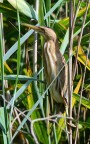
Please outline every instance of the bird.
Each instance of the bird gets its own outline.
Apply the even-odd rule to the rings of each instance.
[[[54,102],[55,100],[55,103],[60,104],[64,104],[65,108],[68,104],[67,87],[68,80],[67,78],[67,74],[68,70],[67,69],[67,65],[66,61],[64,57],[60,51],[59,48],[59,44],[57,36],[54,30],[50,28],[43,26],[36,26],[24,23],[22,25],[30,28],[31,29],[35,30],[36,31],[43,36],[45,40],[43,53],[44,57],[44,63],[45,75],[47,86],[51,85],[50,86],[49,91],[50,91],[50,95]]]

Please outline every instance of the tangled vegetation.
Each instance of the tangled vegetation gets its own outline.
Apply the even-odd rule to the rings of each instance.
[[[33,0],[35,1],[25,0],[3,0],[3,2],[0,2],[0,144],[38,144],[79,144],[89,144],[90,142],[90,80],[90,4],[89,0],[82,1],[78,0],[73,1],[67,0]],[[72,117],[66,115],[66,111],[62,116],[58,113],[54,113],[51,108],[51,103],[49,91],[49,87],[47,87],[44,74],[43,59],[43,52],[44,38],[39,34],[35,33],[33,34],[34,31],[22,25],[22,23],[45,26],[52,28],[56,32],[60,46],[60,51],[65,58],[69,69],[69,74],[67,74],[70,83],[71,79],[71,86],[68,82],[68,89],[72,88],[71,93],[69,91],[68,98],[71,94],[71,98],[72,101],[69,105],[70,109],[72,113]],[[67,127],[66,120],[69,119],[73,125],[69,126],[71,132],[71,137]],[[70,141],[70,137],[72,138]]]

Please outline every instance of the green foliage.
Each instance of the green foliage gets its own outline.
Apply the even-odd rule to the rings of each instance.
[[[54,144],[67,143],[68,140],[66,126],[65,122],[66,118],[66,112],[62,115],[57,115],[52,111],[52,107],[51,103],[48,90],[50,89],[46,85],[44,76],[43,59],[43,48],[44,42],[43,38],[38,35],[38,49],[36,53],[38,59],[37,64],[37,73],[34,73],[33,68],[35,66],[33,60],[34,57],[33,52],[34,39],[32,35],[34,31],[26,28],[22,25],[23,22],[26,23],[48,26],[54,29],[57,35],[58,39],[60,43],[60,52],[64,55],[67,62],[71,59],[68,56],[69,32],[69,16],[68,18],[69,10],[69,1],[63,0],[54,1],[48,0],[40,0],[39,3],[38,15],[34,7],[33,2],[27,2],[24,0],[4,0],[4,2],[0,4],[0,12],[2,12],[2,16],[0,13],[1,22],[0,20],[0,107],[0,144],[25,143],[34,144],[35,142],[39,143],[48,144]],[[83,22],[84,16],[86,9],[86,2],[79,2],[75,1],[74,8],[75,12],[73,41],[73,52],[72,56],[73,62],[73,70],[75,67],[75,59],[77,58],[77,72],[73,82],[74,91],[73,92],[73,122],[75,123],[77,119],[78,104],[80,100],[80,96],[82,83],[82,78],[84,74],[84,70],[86,66],[86,74],[84,84],[83,92],[83,96],[81,102],[81,108],[79,125],[79,129],[80,139],[84,138],[83,139],[88,142],[89,134],[87,136],[81,135],[82,131],[86,133],[87,129],[90,129],[90,115],[89,117],[90,102],[89,98],[90,92],[90,44],[90,18],[89,20],[90,12],[90,5],[88,6],[88,10],[83,30],[83,34],[81,38],[81,42],[79,46],[78,45],[79,38]],[[73,140],[75,140],[75,133],[76,129],[74,127],[73,134]],[[76,56],[77,50],[78,46],[78,55]],[[83,113],[86,114],[83,117]],[[89,53],[87,52],[89,48]]]

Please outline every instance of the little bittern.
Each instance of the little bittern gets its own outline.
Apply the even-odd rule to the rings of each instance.
[[[23,24],[23,25],[35,30],[35,31],[39,32],[43,37],[44,35],[45,40],[44,49],[44,66],[46,79],[47,85],[50,85],[52,81],[53,81],[53,82],[49,90],[50,90],[50,94],[55,102],[58,103],[65,103],[63,104],[67,105],[67,95],[66,97],[67,93],[67,65],[63,56],[59,50],[59,46],[56,34],[51,28],[49,28],[42,26],[35,26],[27,24]]]

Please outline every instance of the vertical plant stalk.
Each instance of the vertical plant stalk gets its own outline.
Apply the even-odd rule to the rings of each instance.
[[[4,63],[3,59],[4,51],[4,43],[3,30],[3,16],[1,12],[0,14],[0,58],[1,64],[0,62],[1,66],[1,72],[2,86],[2,92],[3,96],[5,96],[4,85]],[[5,105],[5,100],[4,102],[4,107]]]
[[[33,56],[33,72],[36,77],[37,71],[37,52],[38,42],[37,44],[38,35],[36,31],[34,33],[34,40],[35,44],[34,42]],[[39,1],[40,0],[36,0],[35,7],[37,15],[38,15]]]
[[[33,74],[37,79],[37,56],[38,42],[38,34],[35,30],[34,35],[34,43],[33,56]],[[37,85],[37,81],[34,81],[34,86],[39,100],[40,97],[39,92]],[[37,15],[38,15],[39,9],[39,5],[40,1],[38,0],[36,0],[35,7]],[[33,130],[33,135],[35,143],[38,144],[39,144],[38,140]],[[44,115],[44,110],[43,112],[42,102],[40,102],[40,105],[39,103],[41,110],[43,117]]]
[[[79,37],[77,50],[76,53],[76,54],[75,67],[73,77],[73,81],[76,73],[77,65],[78,52],[80,46],[83,33],[84,26],[86,18],[88,8],[89,4],[87,3],[86,9],[83,22],[80,35]]]
[[[0,64],[1,74],[1,78],[2,92],[2,97],[4,97],[3,101],[3,105],[2,110],[3,108],[3,113],[1,114],[1,117],[5,117],[4,118],[2,123],[3,125],[4,131],[2,130],[3,139],[3,143],[6,144],[8,144],[8,140],[7,127],[7,114],[6,110],[5,95],[4,80],[4,62],[3,58],[4,54],[4,48],[5,50],[4,45],[4,41],[3,26],[3,15],[4,14],[0,13]],[[0,108],[0,114],[2,111]],[[0,1],[1,2],[3,3],[3,0]],[[2,115],[3,114],[3,116]]]
[[[88,59],[88,57],[90,50],[90,37],[89,40],[89,47],[87,51],[87,56],[85,65],[83,77],[82,82],[81,89],[80,98],[78,110],[77,119],[76,132],[75,140],[75,144],[77,143],[78,129],[79,116],[80,114],[81,103],[83,90],[85,77],[86,72],[86,68]],[[79,41],[78,47],[79,48],[80,45],[83,32],[85,22],[87,14],[87,13],[89,6],[89,0],[86,7],[86,12],[85,13],[82,27],[80,36]],[[77,56],[78,58],[78,54],[77,52]],[[78,53],[78,49],[77,50]]]
[[[71,58],[72,53],[73,41],[73,28],[72,30],[73,22],[73,2],[74,1],[70,0],[69,7],[70,11],[69,14],[69,45],[68,54],[70,59],[68,65],[68,90],[69,104],[68,103],[69,106],[68,111],[69,117],[72,117],[72,92],[73,88],[72,83],[72,56]],[[69,128],[69,144],[72,144],[72,127],[71,126],[67,127]],[[70,118],[69,123],[71,125],[72,125],[72,121]]]
[[[36,78],[37,76],[37,55],[38,41],[38,34],[35,30],[34,35],[34,43],[33,56],[33,74]],[[35,7],[37,15],[38,15],[39,1],[40,0],[36,0]],[[33,130],[33,134],[34,142],[37,144],[39,144],[36,136],[34,131]],[[37,92],[37,81],[35,81],[34,84],[34,86]]]

